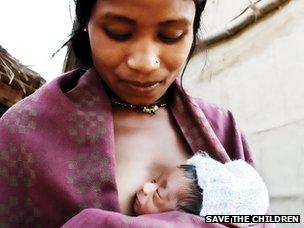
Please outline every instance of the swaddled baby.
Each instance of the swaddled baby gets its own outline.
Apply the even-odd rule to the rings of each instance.
[[[266,213],[269,205],[269,198],[267,189],[262,179],[252,166],[241,160],[236,160],[223,164],[211,158],[205,153],[201,153],[195,155],[188,160],[187,163],[167,170],[156,179],[151,182],[145,183],[136,195],[133,207],[136,214],[157,213],[173,210],[178,210],[202,216],[209,215],[257,215]]]

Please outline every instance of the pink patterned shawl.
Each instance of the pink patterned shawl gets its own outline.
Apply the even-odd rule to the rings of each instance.
[[[113,119],[111,105],[100,78],[92,68],[86,72],[79,70],[68,73],[51,82],[11,108],[1,119],[0,124],[0,227],[59,227],[65,223],[64,227],[210,227],[224,227],[219,224],[205,224],[201,217],[179,212],[172,212],[134,217],[126,216],[119,213],[119,206],[115,178],[115,165]],[[223,162],[232,159],[243,159],[252,164],[252,155],[242,134],[236,125],[231,113],[187,96],[182,91],[177,80],[173,85],[174,97],[170,109],[180,129],[194,153],[199,149],[211,152],[211,156]]]

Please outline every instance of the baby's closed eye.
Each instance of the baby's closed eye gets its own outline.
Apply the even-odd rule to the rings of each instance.
[[[162,198],[161,194],[160,193],[159,189],[158,189],[155,191],[157,196],[160,198]]]

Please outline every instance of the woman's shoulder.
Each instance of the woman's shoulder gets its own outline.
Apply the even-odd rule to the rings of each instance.
[[[230,110],[223,107],[216,105],[218,104],[211,103],[201,98],[194,98],[195,102],[197,103],[199,107],[203,112],[213,128],[218,128],[226,126],[229,123],[233,122],[234,125],[235,123],[235,119],[231,111]]]
[[[43,86],[34,93],[24,100],[36,100],[43,99],[50,100],[54,99],[55,100],[59,98],[57,97],[63,96],[76,87],[80,78],[84,75],[85,71],[81,69],[77,69],[65,73],[57,77]]]
[[[254,165],[252,154],[244,133],[239,126],[234,116],[230,110],[208,102],[203,99],[199,98],[194,98],[199,107],[203,112],[219,140],[224,147],[229,156],[232,160],[236,159],[240,159],[245,160],[252,165]]]
[[[11,113],[16,112],[26,112],[27,109],[32,110],[33,114],[35,109],[44,110],[45,108],[45,111],[50,110],[51,106],[53,108],[59,105],[64,99],[66,94],[76,86],[79,79],[84,72],[83,70],[74,70],[63,74],[59,76],[50,82],[47,83],[33,93],[17,103],[12,106],[3,116],[4,118],[11,115]]]
[[[101,133],[104,132],[105,124],[96,124],[103,122],[105,118],[110,112],[110,104],[106,98],[103,89],[100,78],[92,70],[87,72],[76,70],[65,74],[55,79],[38,90],[33,94],[27,97],[10,108],[0,119],[0,138],[5,134],[9,137],[21,137],[25,140],[32,136],[50,134],[56,137],[64,133],[74,138],[83,137],[87,137],[93,132]],[[81,126],[93,126],[87,129]],[[77,127],[77,135],[75,135],[75,127]],[[36,140],[31,137],[30,140]]]
[[[70,102],[66,95],[69,90],[73,89],[77,83],[77,81],[83,72],[76,70],[64,74],[58,77],[52,81],[44,85],[32,94],[15,104],[1,117],[0,121],[1,127],[7,128],[11,131],[27,132],[29,130],[34,130],[37,121],[42,122],[48,119],[52,119],[52,116],[55,116],[59,114],[60,110],[64,110],[70,106]]]

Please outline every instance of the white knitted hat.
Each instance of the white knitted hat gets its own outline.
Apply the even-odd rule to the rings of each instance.
[[[204,153],[202,154],[197,154],[190,158],[187,163],[195,166],[199,185],[203,191],[203,196],[202,209],[200,213],[201,216],[210,215],[257,215],[264,214],[267,212],[269,205],[269,200],[267,188],[262,179],[253,167],[244,161],[242,160],[236,160],[223,164],[213,159]]]

